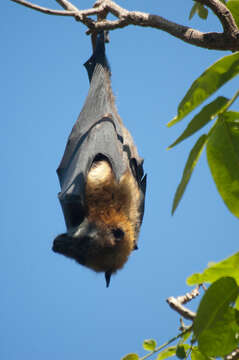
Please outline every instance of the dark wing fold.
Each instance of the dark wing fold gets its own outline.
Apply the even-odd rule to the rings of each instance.
[[[105,54],[105,50],[104,39],[99,35],[94,53],[85,65],[90,81],[90,87],[88,95],[82,110],[70,134],[62,160],[57,171],[61,187],[59,198],[65,218],[67,228],[78,225],[81,222],[84,215],[84,200],[85,178],[94,159],[99,154],[104,155],[110,162],[116,177],[119,180],[127,168],[127,163],[123,161],[123,147],[122,124],[121,120],[117,115],[110,83],[110,69]]]

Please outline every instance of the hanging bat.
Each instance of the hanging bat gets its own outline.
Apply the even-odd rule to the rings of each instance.
[[[95,48],[91,57],[84,65],[87,70],[90,83],[90,87],[88,95],[82,110],[70,134],[62,160],[57,170],[60,183],[61,191],[58,195],[63,212],[67,229],[67,232],[56,237],[53,244],[53,251],[74,259],[79,263],[97,272],[104,272],[107,288],[109,284],[111,275],[124,266],[132,250],[137,249],[137,240],[144,213],[144,202],[146,186],[146,176],[143,171],[143,159],[139,157],[137,150],[129,131],[125,128],[116,108],[114,97],[111,87],[111,78],[110,68],[105,53],[105,46],[104,33],[100,32],[97,36]]]

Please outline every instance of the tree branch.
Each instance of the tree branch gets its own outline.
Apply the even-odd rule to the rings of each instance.
[[[224,360],[238,360],[239,358],[239,349],[237,348],[228,355],[224,357]]]
[[[234,51],[239,50],[239,31],[238,33],[238,37],[226,36],[225,34],[213,32],[209,33],[204,33],[192,28],[175,23],[167,20],[157,15],[153,15],[136,12],[130,12],[124,17],[120,19],[113,21],[107,20],[100,22],[94,23],[94,27],[97,31],[104,30],[112,30],[125,27],[129,25],[136,25],[144,27],[149,27],[162,30],[180,39],[189,44],[204,48],[215,50],[229,50]]]
[[[73,16],[76,20],[85,24],[88,28],[87,34],[97,31],[104,30],[112,30],[125,27],[131,25],[146,27],[150,27],[164,31],[180,39],[189,44],[198,46],[204,48],[216,50],[222,50],[239,51],[239,31],[232,15],[227,7],[219,0],[195,0],[198,2],[209,7],[219,19],[223,28],[223,33],[218,33],[214,32],[204,33],[192,28],[169,21],[158,15],[151,14],[135,11],[129,11],[123,8],[111,0],[97,0],[92,9],[80,10],[67,0],[56,0],[66,11],[54,10],[43,8],[23,0],[10,0],[33,9],[39,11],[49,14],[69,16]],[[114,20],[107,20],[105,16],[109,13],[113,14],[118,19]],[[89,17],[93,15],[97,15],[97,21]]]
[[[193,321],[196,316],[196,314],[197,313],[193,312],[181,304],[185,304],[187,303],[199,295],[200,295],[199,290],[200,287],[204,285],[201,284],[198,286],[189,293],[186,293],[186,294],[182,296],[178,296],[177,298],[173,297],[170,297],[166,300],[169,305],[173,310],[177,311],[180,315],[186,319],[191,320]]]
[[[195,0],[198,2],[209,7],[219,19],[223,27],[224,31],[224,33],[237,33],[238,29],[234,19],[231,13],[227,7],[221,1],[215,0]]]
[[[173,297],[169,297],[166,301],[173,310],[177,311],[180,315],[186,319],[190,320],[194,320],[195,316],[196,318],[196,314],[197,313],[193,312],[181,304],[177,299]]]
[[[56,0],[59,4],[60,5],[66,10],[71,11],[78,11],[80,10],[67,0]]]
[[[46,14],[53,15],[69,16],[73,16],[75,15],[75,11],[71,11],[55,10],[39,6],[24,0],[10,0],[16,3],[18,3],[29,8],[39,11]]]

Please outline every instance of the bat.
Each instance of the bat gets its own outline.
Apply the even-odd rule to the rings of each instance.
[[[83,108],[70,134],[62,160],[57,170],[61,191],[58,195],[66,223],[67,232],[56,237],[53,243],[53,251],[64,255],[97,272],[105,272],[106,286],[109,286],[111,275],[123,267],[132,251],[137,249],[137,241],[141,224],[143,219],[146,184],[146,177],[143,170],[143,159],[139,157],[137,149],[129,132],[125,127],[117,111],[111,85],[111,73],[108,61],[105,54],[105,47],[104,32],[99,32],[97,36],[93,54],[84,65],[88,73],[90,88]]]

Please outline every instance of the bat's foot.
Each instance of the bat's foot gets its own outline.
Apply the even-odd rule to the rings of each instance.
[[[108,289],[109,286],[112,273],[112,271],[110,270],[106,271],[105,274],[106,286]]]

